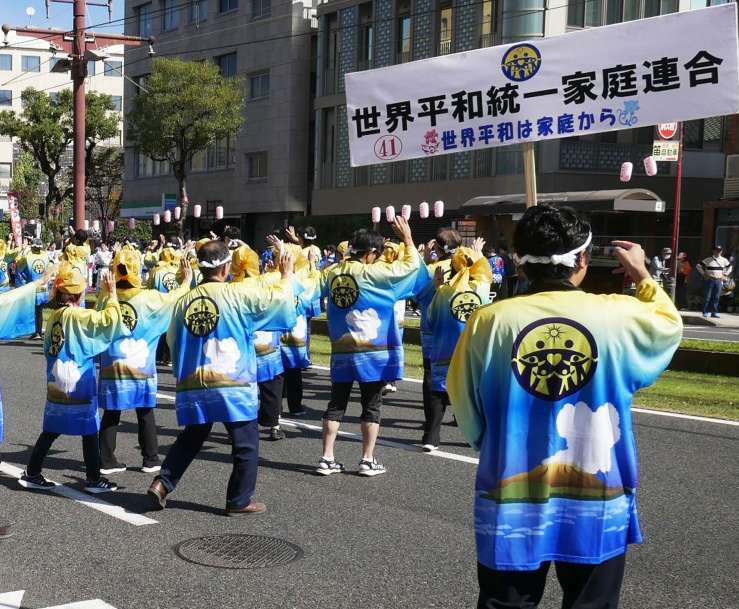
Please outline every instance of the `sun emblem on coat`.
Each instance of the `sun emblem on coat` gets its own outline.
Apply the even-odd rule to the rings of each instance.
[[[50,334],[50,341],[48,349],[49,354],[55,357],[59,355],[63,347],[65,340],[64,332],[61,323],[57,321],[52,326]]]
[[[332,279],[330,285],[330,291],[332,302],[338,307],[344,309],[348,308],[355,304],[359,296],[359,288],[355,279],[350,274],[339,274]]]
[[[128,328],[129,331],[133,332],[137,325],[138,321],[138,314],[136,310],[130,303],[121,301],[120,306],[124,325]]]
[[[218,324],[220,316],[219,310],[215,301],[208,297],[202,296],[196,298],[187,306],[184,317],[185,326],[194,336],[201,337],[205,337],[214,331]]]
[[[480,297],[475,291],[465,291],[457,294],[453,297],[450,303],[451,312],[454,318],[463,323],[467,321],[471,315],[483,303]]]
[[[161,282],[168,292],[171,292],[179,287],[174,273],[167,273],[162,276]]]
[[[575,321],[562,318],[545,318],[529,325],[520,333],[514,344],[512,354],[512,369],[520,385],[529,393],[539,398],[554,401],[574,393],[585,386],[591,379],[596,369],[598,361],[598,349],[592,334],[583,326]]]

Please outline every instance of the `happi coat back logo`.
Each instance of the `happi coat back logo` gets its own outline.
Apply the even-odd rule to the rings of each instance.
[[[475,291],[465,291],[457,294],[451,299],[450,304],[451,313],[456,320],[464,323],[468,320],[472,313],[480,307],[482,303],[480,296]]]
[[[179,286],[174,273],[166,273],[162,279],[162,283],[169,293],[174,290]]]
[[[351,307],[358,300],[359,294],[359,288],[355,279],[350,274],[338,274],[331,280],[330,289],[330,293],[332,301],[337,307],[344,309]]]
[[[61,323],[57,321],[53,325],[51,329],[51,336],[49,348],[49,354],[55,357],[59,355],[63,347],[65,340],[64,332]]]
[[[513,46],[504,54],[501,65],[502,72],[508,79],[517,82],[522,82],[530,79],[538,72],[541,65],[542,60],[540,51],[534,46],[528,43],[521,43]]]
[[[555,401],[574,393],[586,385],[592,377],[596,369],[598,361],[598,351],[594,338],[588,329],[575,321],[563,318],[546,318],[532,323],[525,327],[518,336],[512,350],[512,370],[520,385],[529,393],[540,399]]]
[[[128,328],[129,331],[133,332],[137,325],[138,321],[138,314],[135,308],[131,304],[127,302],[122,301],[119,303],[121,311],[124,325]]]
[[[216,303],[213,299],[205,296],[201,296],[196,298],[187,306],[184,317],[185,325],[189,332],[197,337],[205,337],[214,331],[218,324],[220,316],[220,312]]]
[[[35,260],[32,264],[32,268],[35,273],[39,274],[43,274],[46,268],[46,264],[41,258]]]

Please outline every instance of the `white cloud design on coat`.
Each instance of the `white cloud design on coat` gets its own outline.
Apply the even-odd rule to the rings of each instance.
[[[204,355],[211,361],[202,368],[222,374],[231,374],[235,373],[237,369],[237,365],[241,355],[237,342],[234,338],[228,338],[221,340],[214,338],[207,340],[204,346]]]
[[[254,342],[255,346],[259,346],[266,347],[271,345],[273,340],[273,332],[257,331],[254,335]]]
[[[121,361],[131,368],[140,369],[146,367],[150,352],[148,346],[147,341],[143,339],[134,339],[128,338],[121,341],[120,350],[126,357]]]
[[[52,368],[52,373],[54,380],[53,385],[66,395],[70,395],[75,389],[81,377],[81,373],[77,365],[74,361],[65,361],[57,360]]]
[[[296,339],[302,339],[304,340],[307,336],[307,323],[306,319],[304,315],[297,316],[297,321],[294,327],[291,332]]]
[[[611,452],[613,447],[621,437],[619,413],[611,403],[605,403],[594,411],[585,402],[579,402],[575,405],[566,404],[557,416],[556,423],[558,433],[567,440],[567,448],[559,451],[542,462],[547,463],[573,464],[584,471],[592,474],[610,471],[612,464]]]
[[[346,315],[345,319],[349,327],[349,333],[357,343],[364,342],[368,342],[378,337],[378,332],[381,325],[381,321],[376,310],[372,308],[364,310],[352,310]]]
[[[394,309],[395,317],[398,322],[402,322],[405,318],[406,304],[406,300],[399,300],[395,302]]]

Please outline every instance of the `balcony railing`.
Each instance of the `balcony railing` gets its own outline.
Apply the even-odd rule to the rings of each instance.
[[[494,37],[492,32],[490,33],[485,33],[481,34],[480,38],[480,42],[479,46],[482,48],[494,46]]]
[[[439,55],[446,55],[452,53],[452,39],[442,39],[439,43]]]

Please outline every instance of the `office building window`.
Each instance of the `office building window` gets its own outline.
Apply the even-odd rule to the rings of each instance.
[[[179,18],[180,0],[161,0],[162,18],[162,32],[176,30],[179,24]]]
[[[679,8],[679,0],[570,0],[568,4],[568,27],[593,27],[667,14],[677,12]]]
[[[271,0],[252,0],[252,19],[259,19],[269,17],[271,14]]]
[[[691,0],[691,9],[706,8],[704,7],[714,6],[726,4],[734,0]]]
[[[0,106],[12,106],[12,90],[0,90]]]
[[[192,0],[190,7],[190,22],[197,24],[201,22],[206,20],[208,15],[208,0]]]
[[[122,111],[122,103],[123,99],[122,96],[112,96],[112,98],[114,106],[115,111],[120,112]]]
[[[452,5],[450,3],[443,5],[440,9],[439,32],[439,55],[444,55],[452,52],[453,13]]]
[[[110,77],[121,77],[123,74],[123,65],[121,61],[104,61],[104,75]]]
[[[0,70],[5,71],[11,71],[13,68],[13,56],[10,54],[0,54]]]
[[[398,63],[403,63],[411,60],[411,27],[410,4],[410,0],[398,0],[397,7],[397,28],[396,35],[397,45]]]
[[[488,47],[493,45],[494,26],[493,21],[493,4],[492,0],[483,0],[481,34],[480,47]]]
[[[221,13],[238,9],[239,4],[239,0],[219,0],[219,11]]]
[[[250,153],[246,154],[247,181],[266,181],[268,174],[268,153],[265,151],[260,152]]]
[[[192,172],[203,172],[226,169],[231,166],[231,151],[229,138],[221,138],[211,145],[205,150],[199,152],[194,155],[191,161],[190,166]]]
[[[22,55],[22,72],[40,72],[40,57],[31,55]]]
[[[227,78],[231,78],[236,75],[237,67],[237,52],[227,54],[215,57],[215,61],[219,68],[221,75]]]
[[[133,78],[133,82],[135,83],[134,90],[134,97],[137,96],[145,89],[150,75],[145,73],[144,75],[140,75]]]
[[[136,20],[138,27],[138,35],[147,38],[151,36],[153,31],[152,24],[152,5],[150,1],[149,3],[143,4],[134,9]]]
[[[373,7],[372,3],[360,4],[359,10],[358,51],[359,69],[366,69],[372,65],[374,41],[373,18]]]
[[[12,163],[8,163],[2,162],[4,163],[0,163],[0,179],[12,179]]]
[[[87,70],[88,76],[92,76],[96,75],[97,71],[96,68],[97,62],[93,61],[88,61],[87,64]]]
[[[270,91],[270,73],[268,69],[257,73],[249,74],[249,98],[251,100],[269,97]]]

